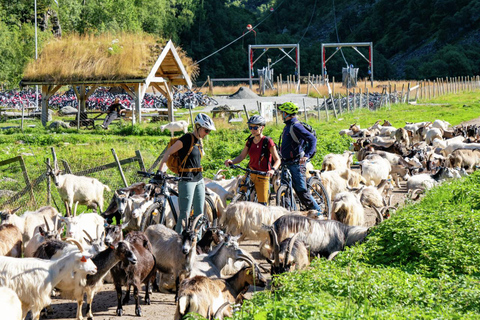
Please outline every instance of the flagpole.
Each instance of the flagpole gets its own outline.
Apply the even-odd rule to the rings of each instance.
[[[37,35],[37,0],[34,0],[34,7],[35,31],[35,60],[39,59],[38,58],[38,54]],[[36,109],[38,112],[38,85],[36,85]]]

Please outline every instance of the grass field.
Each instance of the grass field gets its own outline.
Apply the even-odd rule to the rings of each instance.
[[[127,122],[114,125],[107,132],[102,129],[94,130],[59,129],[55,130],[44,129],[38,121],[29,121],[30,124],[36,124],[36,128],[25,128],[24,133],[17,129],[3,130],[0,134],[0,161],[23,154],[31,180],[45,171],[44,160],[51,155],[51,147],[55,148],[58,158],[66,160],[74,172],[113,162],[112,147],[120,159],[124,159],[135,156],[135,150],[140,150],[147,168],[151,166],[170,139],[170,134],[166,131],[162,133],[159,128],[162,123],[145,123],[133,126]],[[317,154],[313,160],[314,167],[319,167],[324,155],[331,152],[340,153],[347,149],[351,141],[349,137],[339,137],[338,131],[347,127],[352,123],[356,123],[365,128],[373,124],[378,119],[389,119],[394,126],[403,126],[406,121],[432,121],[436,119],[448,120],[452,125],[477,117],[480,113],[480,101],[475,93],[467,93],[461,95],[447,96],[422,106],[399,104],[373,112],[363,109],[340,115],[338,119],[331,117],[329,123],[323,120],[309,119],[309,123],[316,129],[318,137]],[[243,124],[229,124],[219,118],[216,122],[218,130],[209,135],[205,142],[206,154],[202,161],[205,169],[205,176],[210,177],[222,167],[225,159],[235,157],[241,150],[249,133]],[[18,191],[25,186],[18,163],[0,167],[0,190]],[[109,185],[113,190],[124,185],[117,170],[111,169],[91,175]],[[136,182],[140,179],[136,174],[138,166],[130,163],[124,169],[128,183]],[[278,141],[283,125],[268,124],[265,133]],[[38,196],[37,205],[46,204],[45,183],[36,192]],[[26,196],[11,206],[21,205],[31,209],[33,205]],[[2,126],[19,125],[18,121],[1,124]],[[230,169],[227,175],[232,175],[240,173]],[[63,119],[55,115],[54,119]],[[111,193],[105,198],[110,199]],[[53,195],[58,195],[54,189]]]

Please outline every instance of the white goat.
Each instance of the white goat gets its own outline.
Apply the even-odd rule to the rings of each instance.
[[[451,125],[448,121],[438,120],[438,119],[434,121],[432,125],[433,128],[438,128],[443,130],[441,131],[448,131],[451,126]]]
[[[84,246],[88,245],[84,238],[85,232],[91,235],[101,234],[105,232],[105,219],[99,215],[95,213],[83,213],[78,216],[72,217],[66,217],[62,218],[66,225],[66,233],[67,237],[72,238],[80,242]]]
[[[65,279],[70,279],[75,272],[85,272],[89,274],[95,274],[97,270],[89,255],[84,252],[82,247],[78,244],[79,251],[74,252],[56,261],[51,261],[33,258],[25,258],[21,259],[9,257],[0,257],[0,285],[14,290],[22,304],[22,318],[26,318],[28,311],[32,311],[32,320],[39,320],[40,315],[40,311],[51,303],[50,295],[53,288],[61,281]]]
[[[332,209],[331,216],[332,220],[336,220],[341,222],[347,225],[354,226],[363,226],[365,219],[365,215],[363,207],[360,201],[360,197],[354,193],[348,192],[343,192],[336,195],[332,205]]]
[[[49,174],[52,176],[61,198],[65,204],[67,212],[67,216],[71,215],[73,207],[73,203],[75,203],[75,207],[72,215],[75,216],[78,203],[79,203],[95,210],[99,208],[102,213],[103,211],[104,195],[104,190],[110,191],[110,188],[94,178],[82,176],[78,176],[71,174],[60,174],[60,170],[55,170],[55,172],[50,168]]]
[[[334,170],[338,170],[349,169],[353,159],[353,153],[346,151],[345,150],[343,154],[335,154],[331,153],[324,156],[322,166],[322,170],[329,171]]]
[[[118,211],[122,216],[122,228],[127,232],[132,231],[136,231],[140,230],[143,215],[149,206],[153,204],[153,199],[148,199],[141,195],[134,195],[130,197],[124,197],[120,195],[116,198],[119,199],[118,204]]]
[[[161,131],[164,132],[165,129],[168,129],[170,132],[172,137],[174,136],[174,132],[181,131],[182,131],[186,134],[188,130],[189,123],[187,121],[181,120],[179,121],[174,121],[169,123],[165,125],[160,126]]]
[[[388,179],[391,170],[391,166],[389,161],[385,159],[381,158],[377,158],[374,160],[364,160],[360,162],[362,169],[362,175],[366,181],[366,185],[377,185],[384,179]]]
[[[20,301],[16,293],[12,289],[5,287],[0,287],[0,310],[2,310],[2,318],[10,320],[20,320],[24,319],[22,316],[22,306]]]
[[[435,139],[443,140],[443,129],[439,128],[432,128],[427,131],[425,141],[428,144],[426,145],[431,145]]]

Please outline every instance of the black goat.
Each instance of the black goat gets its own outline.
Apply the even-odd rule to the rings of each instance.
[[[145,302],[148,306],[150,304],[149,287],[152,277],[154,277],[156,269],[155,266],[155,259],[152,253],[152,248],[150,242],[143,232],[136,231],[127,234],[124,241],[130,243],[134,254],[137,258],[137,263],[135,264],[126,263],[122,261],[113,267],[111,271],[114,281],[115,288],[117,292],[118,303],[116,312],[117,316],[122,316],[123,314],[122,302],[124,304],[128,303],[130,296],[130,286],[134,287],[133,293],[135,301],[135,313],[137,316],[141,316],[140,300],[138,293],[142,283],[146,284]],[[126,294],[122,301],[122,288],[123,284],[127,287]]]

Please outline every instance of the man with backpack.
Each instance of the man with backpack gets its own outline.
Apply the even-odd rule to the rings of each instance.
[[[251,173],[251,179],[255,186],[255,190],[257,194],[258,203],[266,205],[268,204],[270,179],[274,174],[280,165],[280,158],[274,142],[270,137],[262,135],[265,127],[266,121],[262,116],[256,115],[249,118],[247,122],[249,129],[251,133],[247,140],[246,144],[240,155],[238,155],[234,160],[227,159],[224,164],[228,167],[232,164],[238,164],[249,155],[250,159],[248,167],[252,170],[267,172],[266,176]]]
[[[319,216],[322,214],[322,210],[307,189],[306,178],[306,163],[316,153],[316,140],[315,131],[309,125],[301,123],[297,118],[298,106],[291,102],[286,102],[279,106],[278,108],[285,124],[280,141],[280,155],[282,159],[282,164],[285,164],[290,171],[292,176],[292,185],[301,203],[305,206],[307,210],[317,210]]]

